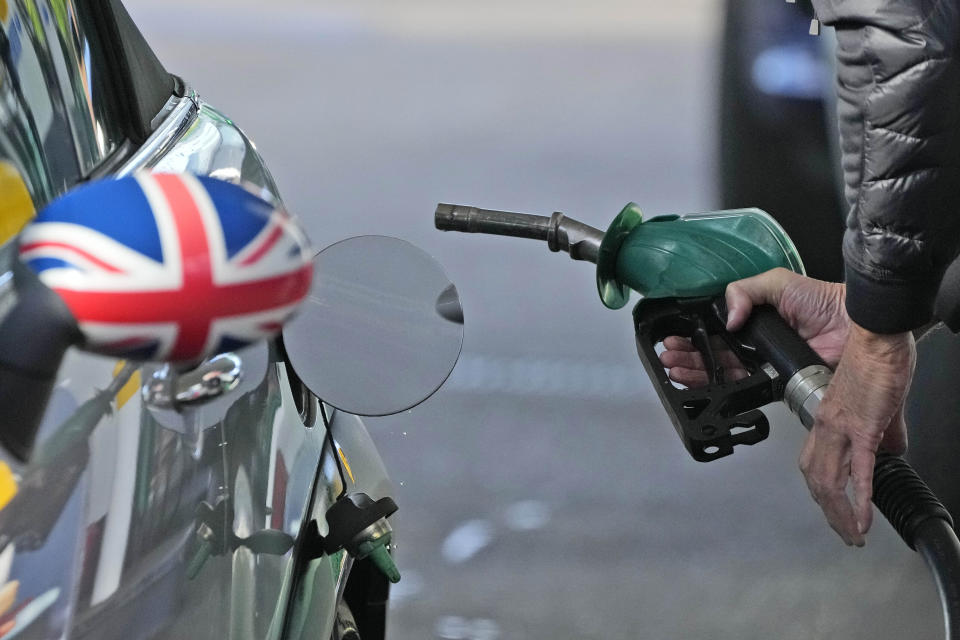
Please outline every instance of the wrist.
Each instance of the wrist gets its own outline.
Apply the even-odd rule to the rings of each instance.
[[[912,333],[908,331],[893,333],[878,333],[865,328],[855,322],[851,321],[851,338],[855,338],[866,343],[877,343],[877,344],[898,342],[908,338]]]
[[[902,360],[908,362],[912,362],[915,350],[913,337],[911,332],[885,333],[878,333],[865,328],[855,322],[851,322],[850,333],[844,352],[851,352],[851,356],[870,361],[890,362],[891,359]]]

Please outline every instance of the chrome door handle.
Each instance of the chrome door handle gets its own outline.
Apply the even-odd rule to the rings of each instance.
[[[241,358],[234,353],[225,353],[214,356],[197,367],[185,372],[179,372],[168,364],[157,370],[143,388],[143,399],[146,404],[158,408],[178,410],[187,406],[194,406],[212,400],[237,387],[243,375]]]

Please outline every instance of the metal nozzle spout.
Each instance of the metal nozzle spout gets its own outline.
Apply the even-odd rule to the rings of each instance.
[[[435,215],[435,226],[439,230],[512,236],[546,241],[551,251],[567,251],[573,259],[596,263],[600,244],[604,234],[600,230],[567,217],[558,212],[549,217],[529,214],[480,209],[475,207],[440,203],[437,207]]]
[[[444,204],[440,203],[436,209],[435,224],[438,229],[458,231],[469,233],[482,233],[547,240],[551,219],[545,216],[480,209],[468,206]]]

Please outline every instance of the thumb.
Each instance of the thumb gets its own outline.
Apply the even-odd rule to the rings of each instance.
[[[777,306],[784,289],[793,273],[783,268],[778,268],[758,275],[731,283],[727,286],[725,295],[728,312],[726,329],[732,332],[741,328],[749,316],[753,307],[758,305],[769,304]]]

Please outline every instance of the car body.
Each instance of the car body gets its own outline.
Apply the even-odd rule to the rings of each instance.
[[[236,351],[228,362],[242,373],[238,387],[177,411],[144,392],[153,382],[192,375],[161,364],[145,365],[69,350],[43,418],[35,450],[15,496],[0,513],[0,638],[348,638],[353,626],[344,601],[353,608],[364,639],[383,637],[387,581],[367,562],[356,562],[344,551],[321,553],[304,543],[304,532],[314,523],[323,536],[327,509],[342,493],[361,492],[376,500],[392,494],[389,478],[361,419],[320,404],[286,362],[281,339]],[[80,183],[101,176],[125,176],[140,171],[191,173],[245,185],[270,202],[281,203],[276,185],[254,145],[236,125],[160,64],[118,0],[22,0],[0,3],[0,70],[0,205],[4,209],[3,278],[10,278],[17,230],[38,208]]]

